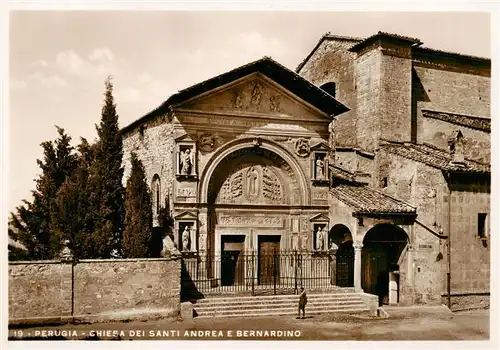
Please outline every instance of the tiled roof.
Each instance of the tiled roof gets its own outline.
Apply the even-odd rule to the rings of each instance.
[[[451,123],[487,132],[491,132],[491,119],[474,116],[443,112],[430,110],[421,110],[424,117],[442,120]]]
[[[419,38],[414,38],[395,34],[383,32],[379,31],[379,32],[352,46],[349,50],[353,52],[357,51],[371,43],[380,38],[386,38],[395,40],[401,42],[406,42],[412,45],[421,45],[422,43]]]
[[[330,193],[341,201],[354,208],[356,212],[363,213],[369,213],[406,214],[416,214],[416,207],[387,195],[366,185],[353,184],[337,185],[330,189]]]
[[[351,181],[355,181],[355,174],[337,165],[330,165],[330,170],[333,177],[339,178],[343,180]]]
[[[449,163],[452,159],[451,154],[443,150],[427,144],[403,143],[391,142],[381,143],[381,148],[391,153],[405,157],[445,171],[454,172],[485,173],[490,173],[490,165],[483,163],[467,159],[465,159],[465,167],[459,167]]]
[[[206,92],[223,86],[241,78],[257,72],[264,75],[291,92],[330,116],[346,112],[350,109],[338,101],[333,97],[322,89],[316,86],[297,74],[269,57],[264,57],[257,60],[184,89],[171,96],[157,108],[120,130],[120,132],[124,133],[138,126],[144,122],[150,119],[168,112],[169,108],[181,103]]]

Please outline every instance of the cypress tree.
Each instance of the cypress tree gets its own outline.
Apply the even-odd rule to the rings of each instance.
[[[59,137],[54,141],[46,141],[41,144],[43,151],[43,160],[36,160],[42,172],[36,180],[36,190],[32,191],[33,197],[32,202],[25,200],[22,205],[16,208],[16,213],[11,213],[9,223],[9,237],[27,247],[29,258],[39,260],[54,258],[59,252],[62,237],[53,230],[53,217],[55,213],[55,200],[58,190],[75,169],[76,165],[76,158],[73,152],[73,148],[70,144],[71,137],[67,135],[63,129],[56,126]]]
[[[121,247],[123,230],[124,208],[124,189],[122,183],[123,172],[122,163],[123,148],[121,135],[119,135],[118,118],[113,96],[113,86],[110,76],[105,80],[105,98],[100,125],[96,126],[98,138],[94,151],[94,158],[90,168],[88,193],[91,209],[93,231],[89,234],[87,247],[89,255],[94,258],[108,258],[121,253]]]
[[[70,246],[77,258],[92,258],[88,248],[92,236],[88,234],[93,231],[91,210],[88,193],[88,183],[89,171],[92,159],[92,147],[83,137],[81,143],[78,147],[79,154],[78,165],[73,173],[59,189],[56,200],[56,212],[53,218],[53,222],[54,230],[58,231],[64,238],[70,240]]]
[[[126,185],[125,214],[125,226],[123,238],[123,251],[125,256],[129,258],[148,258],[153,256],[152,231],[152,203],[150,190],[147,183],[143,165],[134,152],[131,152],[131,174]]]

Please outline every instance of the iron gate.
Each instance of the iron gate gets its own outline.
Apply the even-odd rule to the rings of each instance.
[[[297,293],[301,287],[308,289],[320,289],[331,288],[337,285],[337,264],[335,255],[329,252],[287,252],[281,251],[270,253],[248,252],[229,252],[219,255],[201,255],[195,254],[183,256],[182,265],[182,295],[193,297],[197,295],[224,293],[247,293],[252,295],[265,294]]]

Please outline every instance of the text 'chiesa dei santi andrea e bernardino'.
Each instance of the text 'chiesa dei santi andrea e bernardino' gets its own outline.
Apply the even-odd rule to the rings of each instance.
[[[186,259],[198,261],[197,268],[188,270],[194,282],[206,281],[206,290],[247,284],[250,275],[254,286],[265,286],[270,279],[286,284],[287,277],[297,274],[295,255],[307,256],[308,263],[300,267],[308,288],[351,287],[401,304],[440,303],[450,289],[451,297],[470,302],[488,303],[490,264],[489,219],[490,203],[490,60],[426,48],[419,39],[380,32],[365,39],[325,34],[294,72],[272,59],[265,57],[180,91],[170,97],[157,108],[121,130],[124,140],[124,182],[130,173],[130,152],[135,151],[143,163],[153,196],[154,225],[159,226],[158,211],[167,205],[174,220],[173,240]],[[389,281],[397,282],[397,294],[389,293]],[[212,263],[225,256],[219,266]]]

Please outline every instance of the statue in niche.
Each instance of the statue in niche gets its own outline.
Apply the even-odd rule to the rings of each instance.
[[[190,235],[190,230],[189,226],[185,226],[184,230],[182,234],[182,251],[189,251]]]
[[[316,170],[315,168],[316,174],[316,179],[320,180],[324,180],[325,176],[324,175],[324,160],[320,157],[318,157],[316,161]]]
[[[321,251],[324,250],[324,236],[323,227],[319,226],[317,229],[316,236],[316,249]]]
[[[247,186],[248,190],[248,194],[251,196],[256,196],[258,193],[258,179],[259,175],[257,170],[255,167],[251,167],[247,173],[247,178],[248,184]]]
[[[182,151],[180,156],[181,174],[184,175],[190,175],[192,171],[192,166],[193,164],[192,159],[191,150],[190,148],[186,148],[183,152]]]

